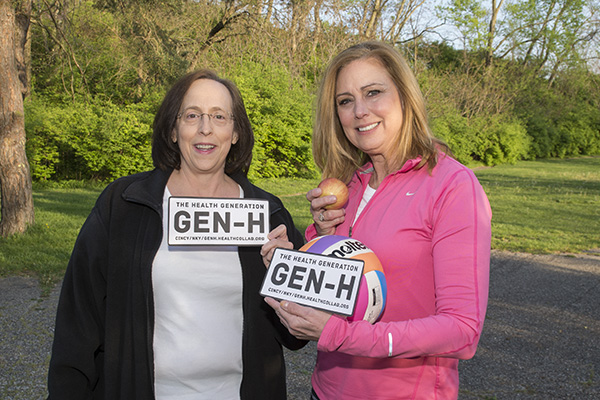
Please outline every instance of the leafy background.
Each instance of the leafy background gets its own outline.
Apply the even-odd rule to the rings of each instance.
[[[215,1],[169,0],[91,0],[68,2],[34,2],[30,30],[30,94],[25,101],[27,152],[34,181],[60,181],[76,179],[107,181],[126,174],[151,168],[150,143],[153,117],[167,88],[180,76],[197,68],[209,68],[236,82],[243,94],[256,137],[251,179],[282,177],[311,178],[319,176],[311,157],[310,146],[315,93],[322,70],[333,55],[349,45],[369,38],[392,42],[408,60],[419,81],[427,101],[434,133],[448,142],[459,160],[468,165],[494,166],[524,160],[600,154],[600,79],[598,73],[598,0],[506,0],[500,9],[491,9],[489,1],[463,0],[426,1],[308,0],[280,1],[239,0]],[[494,14],[498,18],[491,30]]]

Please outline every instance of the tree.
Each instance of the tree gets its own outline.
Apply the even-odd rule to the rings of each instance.
[[[355,30],[359,37],[363,39],[377,39],[393,43],[413,40],[415,37],[408,39],[402,37],[405,35],[404,29],[413,19],[418,10],[422,9],[427,0],[357,0],[355,5],[348,8],[351,17],[347,24]]]
[[[392,43],[401,41],[401,37],[404,32],[404,28],[411,20],[416,13],[423,7],[425,0],[409,0],[407,1],[401,1],[396,5],[392,6],[390,10],[391,18],[390,16],[391,22],[383,39],[392,42]],[[426,26],[419,32],[415,32],[413,29],[412,36],[407,41],[414,41],[432,28],[431,26]]]
[[[1,203],[0,236],[4,237],[25,231],[34,221],[34,212],[31,175],[25,149],[26,138],[24,124],[23,94],[27,92],[26,87],[19,78],[19,68],[16,60],[26,60],[24,43],[26,41],[28,26],[28,18],[31,8],[31,1],[18,2],[7,0],[0,0],[0,181]],[[26,68],[21,64],[21,76],[26,80]]]
[[[495,37],[496,29],[496,25],[499,11],[504,1],[505,0],[500,0],[498,5],[496,0],[492,0],[491,18],[490,19],[488,34],[487,46],[486,59],[486,66],[490,67],[491,66],[494,50],[493,42]]]
[[[485,27],[486,11],[479,0],[451,0],[448,5],[438,7],[437,11],[441,18],[449,21],[461,34],[462,46],[465,55],[470,51],[479,51],[485,48],[487,43],[487,38],[484,27]]]
[[[594,55],[588,54],[589,50],[594,48],[594,42],[599,36],[598,18],[600,3],[596,0],[536,0],[518,1],[514,0],[508,3],[505,12],[505,33],[494,49],[504,49],[504,53],[495,57],[504,58],[509,55],[512,59],[519,60],[523,66],[530,66],[541,76],[547,77],[550,86],[559,72],[581,64],[585,64]]]

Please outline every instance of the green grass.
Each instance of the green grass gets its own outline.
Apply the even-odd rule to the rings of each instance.
[[[312,217],[309,210],[309,203],[306,197],[306,193],[317,186],[320,180],[316,179],[312,180],[308,179],[266,179],[258,180],[253,183],[267,191],[275,194],[279,196],[287,209],[293,217],[296,226],[303,234],[308,225],[312,223]]]
[[[512,166],[506,166],[477,170],[476,174],[487,194],[492,208],[492,248],[516,252],[539,253],[580,253],[592,250],[600,251],[600,158],[595,157],[561,160],[548,160],[520,162]]]
[[[580,253],[592,250],[600,250],[600,157],[590,157],[564,160],[546,160],[526,162],[476,170],[477,175],[487,194],[493,211],[492,232],[492,248],[516,252],[542,253]],[[38,276],[46,288],[61,279],[77,234],[101,190],[101,186],[72,182],[61,186],[35,186],[34,191],[36,223],[23,235],[0,239],[0,276],[23,274]],[[280,179],[265,179],[254,182],[259,186],[279,196],[292,215],[299,230],[303,232],[311,220],[305,193],[317,185],[318,180]]]
[[[97,186],[82,185],[78,187],[71,188],[41,187],[34,189],[35,224],[27,230],[25,234],[0,239],[0,276],[23,274],[32,275],[37,275],[44,286],[50,285],[58,280],[63,274],[78,232],[90,211],[102,188]]]
[[[492,224],[492,249],[539,254],[558,253],[580,253],[592,250],[600,251],[600,157],[587,157],[574,159],[529,161],[520,162],[515,165],[506,165],[489,168],[476,169],[476,174],[488,196],[493,213]],[[306,192],[318,184],[318,180],[288,180],[279,179],[268,181],[259,181],[258,184],[267,190],[279,195],[293,216],[297,227],[303,232],[312,221],[305,196]]]

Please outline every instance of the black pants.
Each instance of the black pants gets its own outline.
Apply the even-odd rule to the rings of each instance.
[[[314,389],[311,389],[311,395],[310,400],[320,400],[316,393],[315,393]]]

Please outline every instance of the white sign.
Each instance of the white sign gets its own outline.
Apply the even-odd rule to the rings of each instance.
[[[255,246],[264,244],[268,241],[267,236],[269,232],[269,205],[267,200],[251,199],[226,199],[171,196],[169,200],[168,233],[168,244],[172,246],[181,245],[222,245]]]
[[[359,287],[365,265],[363,260],[341,258],[278,248],[276,248],[259,294],[281,300],[287,300],[304,305],[347,316],[353,315]]]

